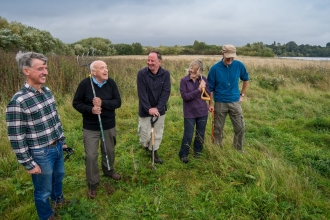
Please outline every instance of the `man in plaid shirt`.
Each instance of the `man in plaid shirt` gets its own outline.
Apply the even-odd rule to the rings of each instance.
[[[34,187],[34,199],[38,215],[40,219],[54,219],[55,216],[49,201],[50,196],[54,206],[69,202],[64,200],[62,192],[62,181],[64,177],[64,167],[63,148],[66,148],[65,139],[62,127],[56,107],[54,98],[49,88],[44,86],[48,74],[47,65],[47,58],[43,55],[38,53],[30,52],[25,53],[19,52],[16,56],[20,72],[24,75],[26,80],[23,87],[13,96],[6,109],[6,119],[10,143],[15,153],[19,163],[23,165],[29,174],[31,174]]]

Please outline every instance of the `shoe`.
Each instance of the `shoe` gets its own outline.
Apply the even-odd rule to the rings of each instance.
[[[158,150],[154,151],[154,162],[157,163],[161,164],[164,162],[160,159],[162,158],[159,158],[157,151]],[[151,161],[152,159],[152,150],[151,152]]]
[[[52,208],[55,212],[62,208],[64,206],[68,205],[73,201],[64,199],[63,201],[59,202],[52,202]]]
[[[182,157],[181,160],[183,163],[188,163],[188,158],[186,157]]]
[[[47,219],[50,220],[55,220],[56,219],[54,214],[52,215]]]
[[[146,151],[149,151],[149,144],[150,146],[149,141],[148,143],[142,144],[141,144],[143,149]]]
[[[88,190],[87,194],[88,198],[93,199],[95,198],[97,194],[96,191],[97,190],[88,189]]]
[[[120,174],[114,173],[113,174],[109,176],[111,178],[115,180],[120,180],[121,178]]]
[[[194,153],[194,158],[198,159],[201,158],[201,153],[196,153],[195,155]]]

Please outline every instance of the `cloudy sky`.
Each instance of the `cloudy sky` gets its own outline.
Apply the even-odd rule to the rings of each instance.
[[[122,43],[130,44],[138,42],[145,46],[157,46],[192,45],[195,40],[215,45],[232,44],[242,47],[248,43],[261,42],[268,44],[275,42],[283,44],[293,41],[299,45],[304,44],[325,46],[330,40],[330,0],[324,0],[220,0],[116,0],[66,0],[48,1],[34,0],[30,1],[16,0],[1,0],[0,15],[9,22],[15,21],[42,30],[49,31],[55,37],[66,43],[73,43],[84,38],[99,37],[109,39],[113,44]]]

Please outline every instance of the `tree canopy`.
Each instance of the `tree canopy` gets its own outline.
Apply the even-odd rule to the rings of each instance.
[[[94,55],[102,56],[121,55],[141,55],[146,54],[150,51],[155,49],[160,51],[163,55],[191,55],[195,54],[204,55],[219,55],[221,50],[222,45],[209,45],[204,42],[194,41],[192,45],[180,46],[164,46],[160,45],[159,47],[143,46],[137,42],[130,44],[114,44],[108,39],[97,37],[92,37],[80,40],[71,44],[65,44],[60,40],[52,36],[50,32],[44,30],[40,30],[23,24],[19,22],[9,22],[0,16],[0,49],[7,51],[12,51],[16,52],[20,50],[29,51],[33,51],[46,54],[79,55],[90,53],[93,51]],[[330,41],[324,47],[318,46],[312,46],[307,44],[297,45],[293,40],[285,44],[276,43],[275,40],[273,44],[268,45],[261,42],[257,42],[240,47],[237,47],[237,55],[269,57],[283,56],[330,57]]]

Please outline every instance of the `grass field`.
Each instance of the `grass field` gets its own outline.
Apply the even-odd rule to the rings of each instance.
[[[242,106],[246,125],[244,154],[236,152],[232,146],[233,132],[229,118],[226,123],[225,130],[224,148],[220,149],[211,143],[211,115],[209,115],[205,141],[202,157],[198,160],[190,156],[188,164],[183,164],[178,157],[183,131],[182,101],[179,91],[179,82],[190,62],[198,58],[204,62],[206,77],[210,67],[222,57],[218,56],[163,56],[163,67],[171,72],[172,89],[166,116],[164,136],[159,153],[164,162],[162,165],[156,164],[156,171],[150,169],[150,157],[140,148],[137,132],[138,114],[138,102],[135,82],[137,71],[146,65],[146,56],[130,56],[126,57],[103,57],[109,68],[109,75],[117,82],[123,101],[122,107],[117,111],[117,139],[115,168],[122,176],[122,180],[117,182],[102,175],[97,198],[93,200],[86,199],[87,188],[85,180],[84,150],[82,140],[82,117],[71,105],[73,95],[79,81],[88,75],[85,69],[77,67],[74,57],[51,57],[49,63],[49,75],[47,84],[54,92],[69,147],[75,148],[75,153],[65,163],[66,174],[64,182],[64,192],[66,197],[80,202],[63,208],[58,213],[58,219],[246,219],[330,219],[330,102],[330,62],[247,57],[238,57],[246,66],[251,78],[248,90]],[[5,108],[9,98],[22,84],[12,53],[4,56],[6,64],[0,63],[0,72],[7,80],[1,89],[0,142],[0,216],[4,219],[37,219],[33,198],[33,188],[30,177],[21,165],[19,165],[8,141],[5,120]]]

